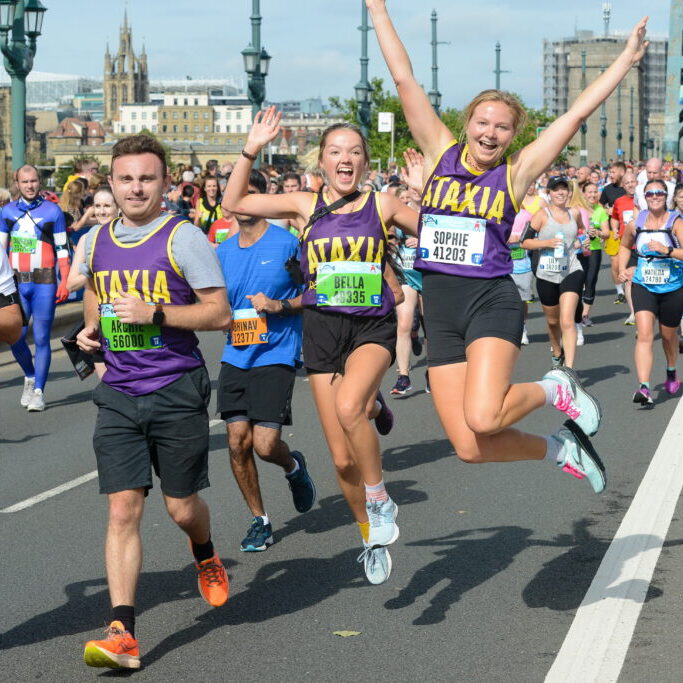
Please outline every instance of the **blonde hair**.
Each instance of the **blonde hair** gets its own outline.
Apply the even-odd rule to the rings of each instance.
[[[86,191],[86,185],[84,180],[80,178],[75,178],[68,186],[65,192],[63,192],[60,198],[59,203],[60,208],[64,211],[70,211],[76,209],[80,209],[81,205],[81,201]]]
[[[510,92],[493,89],[488,89],[481,92],[471,100],[465,109],[464,114],[464,129],[466,129],[472,117],[477,106],[483,103],[490,102],[500,102],[508,106],[512,114],[514,134],[518,134],[525,124],[527,116],[524,108],[518,97]]]
[[[583,208],[591,211],[593,208],[588,202],[584,195],[582,190],[577,180],[573,179],[568,182],[570,183],[571,196],[568,205],[571,208]],[[587,183],[591,185],[595,183]]]

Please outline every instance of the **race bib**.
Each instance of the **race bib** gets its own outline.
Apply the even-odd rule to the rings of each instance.
[[[116,315],[112,304],[100,304],[100,325],[106,349],[116,352],[125,351],[136,351],[163,348],[163,342],[160,326],[149,324],[142,325],[126,323],[122,323]]]
[[[404,270],[410,270],[414,269],[414,263],[416,256],[416,249],[406,248],[401,248],[399,253],[401,258],[402,266]]]
[[[216,244],[220,244],[226,240],[228,236],[229,230],[225,229],[220,229],[222,230],[216,230],[215,235],[215,240]]]
[[[512,260],[520,260],[525,258],[527,254],[525,249],[520,247],[512,248],[511,247],[510,254]]]
[[[486,221],[481,218],[471,218],[459,216],[445,216],[430,214],[424,214],[422,218],[422,227],[420,237],[420,258],[427,261],[456,265],[481,266],[484,261],[484,248],[486,233]]]
[[[567,258],[566,256],[562,257],[555,257],[551,250],[550,253],[542,253],[539,260],[538,270],[553,273],[560,273],[566,271],[568,267]]]
[[[670,276],[670,264],[653,262],[642,267],[641,274],[643,283],[647,285],[663,285],[668,283]]]
[[[316,288],[316,305],[324,306],[377,307],[381,305],[382,279],[382,270],[380,264],[372,262],[340,261],[322,263],[318,266]]]
[[[15,234],[12,234],[10,240],[10,248],[11,252],[16,253],[35,254],[37,247],[37,237],[24,236]]]
[[[622,212],[623,219],[624,225],[627,225],[632,221],[634,212],[633,210],[627,210]]]
[[[231,331],[231,342],[232,346],[239,346],[268,343],[268,330],[266,313],[257,313],[255,309],[250,308],[248,309],[237,309],[233,311],[233,319]]]

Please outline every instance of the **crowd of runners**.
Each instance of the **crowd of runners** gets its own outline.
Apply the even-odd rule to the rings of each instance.
[[[121,139],[113,148],[110,176],[97,180],[97,166],[88,162],[69,179],[71,190],[62,204],[70,218],[40,192],[38,170],[26,165],[16,172],[17,199],[3,206],[0,223],[0,336],[9,343],[25,378],[20,403],[30,411],[43,411],[50,358],[50,330],[56,303],[83,288],[84,323],[74,333],[77,346],[100,378],[92,396],[98,409],[93,440],[101,491],[109,501],[105,559],[112,610],[106,637],[86,643],[84,658],[90,666],[139,668],[140,653],[135,631],[135,595],[143,558],[139,523],[156,473],[169,516],[187,535],[202,598],[215,607],[228,601],[229,578],[212,541],[209,508],[198,493],[208,485],[210,379],[194,332],[209,329],[227,334],[217,382],[217,410],[225,424],[229,463],[251,517],[240,551],[263,552],[273,543],[273,529],[254,456],[281,468],[297,512],[304,513],[315,505],[316,489],[304,455],[282,439],[282,427],[292,423],[291,401],[298,368],[305,370],[340,489],[359,529],[359,561],[370,584],[384,584],[393,569],[389,546],[398,539],[397,508],[383,479],[380,438],[393,428],[393,414],[379,386],[393,364],[398,374],[391,395],[412,391],[411,358],[426,352],[428,370],[423,381],[458,458],[473,463],[539,460],[588,483],[597,494],[606,487],[606,469],[590,440],[602,424],[600,403],[583,388],[576,370],[595,309],[613,303],[595,295],[603,251],[609,256],[616,305],[629,306],[623,321],[635,325],[636,404],[651,405],[654,327],[658,322],[667,362],[665,390],[674,396],[681,389],[676,369],[683,304],[683,194],[676,167],[653,158],[642,164],[563,168],[555,161],[583,122],[605,100],[644,53],[646,19],[635,26],[620,56],[532,143],[508,157],[506,152],[525,120],[518,98],[500,90],[483,90],[466,108],[464,129],[459,139],[441,122],[418,83],[383,0],[366,0],[378,40],[419,152],[408,149],[400,173],[369,176],[370,150],[360,130],[350,123],[331,126],[321,137],[317,169],[308,173],[253,169],[254,162],[279,132],[280,114],[272,107],[256,115],[240,156],[234,164],[209,163],[202,173],[186,167],[170,178],[162,145],[144,134]],[[514,384],[511,379],[520,348],[529,342],[525,324],[528,303],[538,298],[546,319],[550,352],[541,380]],[[513,426],[543,405],[556,408],[564,421],[553,434],[534,436]],[[29,321],[34,331],[35,358],[25,342]]]

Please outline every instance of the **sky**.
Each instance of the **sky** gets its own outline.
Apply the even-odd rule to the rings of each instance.
[[[191,78],[235,79],[239,84],[244,77],[241,51],[251,40],[251,0],[41,0],[47,9],[33,70],[102,78],[104,48],[107,42],[115,53],[125,7],[133,30],[133,45],[137,54],[144,40],[148,56],[150,79]],[[410,55],[417,78],[429,90],[431,83],[431,9],[438,11],[438,40],[448,42],[439,46],[439,88],[442,93],[442,107],[463,107],[479,90],[495,86],[495,42],[501,42],[501,68],[511,72],[501,75],[501,87],[519,93],[527,106],[542,107],[542,51],[544,38],[555,40],[573,35],[576,27],[602,33],[602,0],[555,2],[532,0],[490,0],[486,3],[469,0],[388,0],[387,4],[398,31]],[[260,0],[262,44],[272,56],[266,87],[269,101],[297,100],[312,97],[353,97],[353,87],[360,77],[361,0]],[[641,17],[644,3],[650,11],[649,32],[659,38],[668,36],[670,0],[615,0],[612,4],[611,30],[628,32]],[[391,82],[372,31],[369,35],[369,76],[383,78],[387,89]]]

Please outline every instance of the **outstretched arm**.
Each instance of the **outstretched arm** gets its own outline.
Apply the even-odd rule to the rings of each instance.
[[[648,17],[644,17],[633,29],[622,52],[606,71],[602,74],[579,95],[567,112],[558,118],[535,140],[514,155],[512,168],[513,190],[517,199],[521,201],[529,185],[548,167],[553,163],[562,150],[576,133],[581,125],[610,95],[634,65],[642,59],[648,44],[645,39]]]
[[[235,163],[233,171],[229,179],[222,201],[222,208],[233,214],[271,218],[286,218],[295,219],[303,215],[310,206],[310,194],[301,192],[287,193],[278,195],[248,194],[249,177],[253,166],[253,161],[242,154]],[[275,139],[279,133],[281,113],[271,106],[265,112],[259,111],[255,117],[244,148],[246,154],[256,157],[267,143]]]
[[[427,161],[426,168],[430,170],[445,146],[453,139],[453,135],[436,114],[426,94],[414,77],[409,57],[396,31],[386,8],[385,0],[365,0],[369,11],[382,53],[396,86],[401,104],[413,137],[425,155]]]

